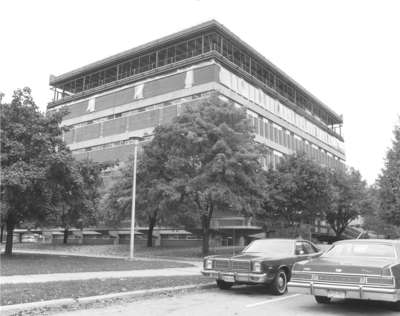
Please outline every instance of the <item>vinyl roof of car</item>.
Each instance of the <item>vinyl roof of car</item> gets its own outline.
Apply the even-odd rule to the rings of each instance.
[[[358,242],[364,242],[379,243],[396,244],[400,244],[400,239],[352,239],[348,240],[343,240],[335,242],[335,244],[340,243],[344,243],[353,242],[351,243]]]
[[[255,239],[258,240],[275,240],[279,241],[277,240],[286,241],[306,241],[311,242],[309,241],[304,239],[288,238],[263,238],[259,239]]]

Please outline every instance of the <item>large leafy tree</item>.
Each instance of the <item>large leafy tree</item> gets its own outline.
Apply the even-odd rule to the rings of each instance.
[[[323,216],[326,205],[330,198],[331,191],[329,181],[328,170],[324,168],[305,156],[305,154],[285,156],[277,166],[276,169],[271,168],[266,172],[265,183],[265,187],[266,195],[262,211],[258,214],[258,218],[270,223],[283,222],[288,226],[293,228],[300,223],[313,223],[314,218]],[[266,225],[267,228],[272,225]]]
[[[380,215],[386,222],[400,227],[400,122],[394,129],[394,137],[392,146],[388,151],[386,157],[385,165],[377,182],[379,190],[380,210],[381,210]]]
[[[327,205],[328,206],[325,210],[325,214],[327,222],[335,233],[337,239],[340,239],[343,233],[350,223],[357,218],[361,214],[366,202],[366,197],[367,189],[365,181],[363,181],[360,174],[357,170],[351,168],[349,169],[338,169],[331,173],[330,179],[332,193],[330,201]]]
[[[260,175],[262,171],[259,161],[262,153],[262,147],[255,142],[250,123],[243,109],[239,109],[229,102],[222,102],[216,97],[212,97],[198,105],[187,106],[184,112],[174,120],[172,124],[156,127],[152,143],[159,144],[161,149],[155,155],[162,157],[165,178],[165,182],[174,200],[178,200],[180,213],[187,223],[188,219],[200,226],[203,240],[203,254],[207,254],[209,250],[210,222],[217,209],[228,209],[234,212],[252,214],[261,201],[262,191],[260,184]]]
[[[53,189],[47,180],[52,174],[55,161],[62,162],[67,151],[61,137],[62,131],[59,126],[63,113],[59,112],[48,116],[43,115],[38,109],[31,96],[29,87],[22,90],[16,90],[10,104],[1,104],[1,157],[2,179],[1,187],[2,203],[1,212],[7,228],[6,254],[12,254],[12,240],[14,227],[23,221],[42,221],[52,212],[52,203]]]
[[[143,154],[140,158],[137,180],[137,213],[139,219],[147,219],[149,226],[148,245],[151,245],[152,228],[157,221],[194,226],[199,224],[203,238],[203,253],[207,255],[209,247],[210,221],[217,208],[227,208],[233,211],[250,213],[260,200],[262,191],[258,181],[261,173],[259,161],[261,147],[254,142],[252,129],[244,111],[213,97],[199,105],[187,107],[182,115],[176,118],[173,123],[155,128],[153,140],[143,148]],[[130,216],[132,179],[132,163],[130,162],[120,170],[121,174],[116,180],[107,200],[106,209],[110,210],[109,219],[115,218],[117,223]]]
[[[62,139],[62,130],[60,123],[65,112],[61,111],[46,115],[40,112],[33,100],[29,88],[14,91],[11,103],[1,104],[1,167],[2,171],[1,194],[1,218],[6,222],[7,236],[5,254],[12,255],[12,248],[13,232],[15,227],[25,222],[47,223],[54,218],[62,204],[73,205],[83,204],[85,199],[82,176],[68,149]]]

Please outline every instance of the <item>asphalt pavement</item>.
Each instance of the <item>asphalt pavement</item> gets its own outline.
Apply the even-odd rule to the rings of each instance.
[[[325,305],[317,304],[312,296],[289,293],[283,296],[273,296],[265,288],[243,286],[224,291],[217,289],[211,289],[175,295],[146,298],[134,302],[115,305],[102,308],[62,313],[56,314],[60,316],[81,316],[85,315],[98,316],[112,315],[127,316],[137,315],[154,316],[205,316],[227,316],[231,315],[264,316],[268,315],[275,316],[307,316],[336,315],[367,316],[377,315],[381,316],[398,315],[398,312],[391,310],[389,304],[378,302],[354,301],[336,301],[331,304]]]

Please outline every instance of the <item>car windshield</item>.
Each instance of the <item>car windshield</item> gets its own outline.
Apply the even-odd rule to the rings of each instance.
[[[293,240],[256,240],[247,246],[243,251],[243,253],[262,253],[271,256],[290,255],[294,255]]]
[[[391,245],[380,243],[344,243],[335,245],[322,256],[327,257],[341,257],[345,256],[350,257],[373,257],[390,258],[394,258],[396,255],[394,247]]]

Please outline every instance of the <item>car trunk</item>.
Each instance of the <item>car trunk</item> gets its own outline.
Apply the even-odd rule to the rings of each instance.
[[[357,258],[354,257],[350,258],[336,258],[322,257],[317,259],[310,261],[302,265],[297,265],[296,270],[302,271],[324,273],[331,273],[367,275],[387,275],[387,267],[394,262],[393,260],[384,258],[385,259]]]

